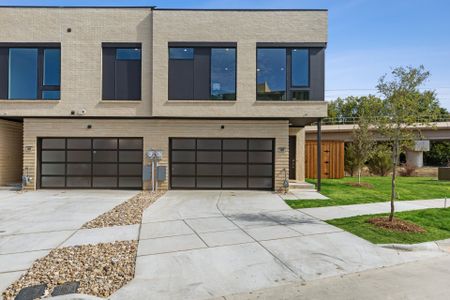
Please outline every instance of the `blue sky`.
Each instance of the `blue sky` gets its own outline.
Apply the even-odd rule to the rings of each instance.
[[[436,90],[443,106],[450,110],[450,1],[446,0],[255,0],[168,0],[164,1],[124,0],[91,0],[87,1],[61,0],[0,0],[0,5],[103,5],[110,6],[121,5],[154,6],[168,8],[327,8],[329,12],[329,40],[326,59],[326,99],[331,100],[339,96],[373,94],[379,77],[385,73],[390,71],[392,67],[409,65],[416,66],[423,64],[432,74],[430,80],[425,84],[425,88]]]

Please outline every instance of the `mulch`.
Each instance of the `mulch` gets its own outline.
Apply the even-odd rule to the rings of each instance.
[[[391,223],[391,220],[390,222],[388,217],[379,217],[375,218],[372,218],[367,220],[367,222],[377,227],[379,227],[385,229],[399,232],[412,233],[425,233],[426,231],[425,229],[418,225],[414,223],[400,219],[396,218],[395,217]]]

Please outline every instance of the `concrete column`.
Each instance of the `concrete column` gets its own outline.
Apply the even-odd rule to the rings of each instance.
[[[422,167],[423,167],[423,151],[417,151],[407,150],[406,153],[406,160],[408,164],[419,168]]]
[[[296,134],[296,167],[295,165],[296,171],[296,177],[295,175],[296,181],[304,182],[305,178],[305,128],[300,128]]]

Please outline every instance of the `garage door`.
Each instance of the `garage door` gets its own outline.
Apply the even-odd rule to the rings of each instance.
[[[139,138],[43,138],[39,140],[39,167],[39,182],[41,188],[63,188],[128,189],[142,189],[143,140]]]
[[[260,189],[273,190],[274,158],[274,139],[216,139],[194,138],[172,138],[170,141],[170,183],[172,189]]]

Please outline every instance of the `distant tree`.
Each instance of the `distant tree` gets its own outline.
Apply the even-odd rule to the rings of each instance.
[[[376,115],[382,113],[379,109],[382,105],[382,100],[378,97],[371,95],[359,97],[351,96],[344,98],[338,98],[334,101],[330,101],[328,105],[328,117],[331,118],[344,120],[350,118],[358,118],[361,114],[360,109],[362,109],[361,102],[368,103],[368,107],[372,107],[371,115]]]
[[[417,68],[411,67],[400,67],[393,69],[389,78],[386,74],[380,78],[377,87],[379,93],[384,96],[383,103],[383,111],[382,115],[376,118],[376,125],[381,133],[391,145],[392,153],[392,165],[391,196],[391,208],[389,220],[393,221],[395,210],[395,201],[397,197],[396,190],[396,169],[398,164],[400,151],[408,148],[412,146],[415,139],[421,136],[420,125],[425,125],[429,124],[429,120],[435,120],[440,114],[440,109],[434,93],[429,91],[421,92],[418,88],[429,78],[430,74],[422,65]]]
[[[430,150],[431,151],[425,152],[424,153],[424,160],[427,165],[438,166],[446,166],[450,164],[450,141],[431,141]]]

